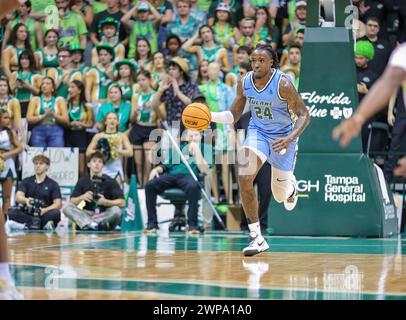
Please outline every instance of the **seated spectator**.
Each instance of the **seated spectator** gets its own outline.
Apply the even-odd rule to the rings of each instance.
[[[27,123],[33,126],[29,145],[33,147],[40,147],[44,148],[51,147],[64,147],[64,127],[69,123],[69,118],[65,99],[54,96],[55,90],[55,84],[52,78],[46,77],[42,80],[41,89],[41,96],[32,98],[29,104],[27,114]]]
[[[294,85],[296,89],[298,88],[299,84],[300,75],[301,55],[301,48],[295,45],[293,45],[289,47],[288,54],[288,61],[286,65],[281,66],[280,70],[285,73]]]
[[[120,224],[122,210],[125,206],[125,202],[123,192],[115,180],[106,175],[102,174],[104,166],[104,158],[101,152],[94,152],[89,156],[88,161],[89,175],[80,178],[72,192],[69,204],[63,210],[64,214],[81,229],[86,230],[94,230],[105,231],[114,230],[116,226]]]
[[[169,64],[169,76],[161,84],[157,92],[152,97],[151,105],[158,113],[161,103],[165,103],[167,115],[167,120],[169,125],[172,126],[174,122],[181,125],[180,126],[182,132],[184,127],[181,121],[181,114],[186,105],[191,104],[191,98],[198,89],[197,85],[190,81],[188,64],[185,60],[179,57],[176,57],[171,60]]]
[[[88,157],[96,151],[98,150],[103,152],[105,161],[105,165],[103,169],[103,173],[118,181],[120,184],[124,182],[123,157],[129,157],[133,155],[132,147],[129,141],[127,134],[118,131],[118,121],[119,123],[118,115],[114,112],[110,112],[106,114],[105,123],[103,132],[97,133],[93,138],[86,151],[86,156]]]
[[[148,219],[146,233],[154,233],[159,229],[158,225],[156,208],[157,196],[161,193],[170,188],[180,188],[186,193],[189,207],[187,212],[188,230],[189,234],[200,234],[198,223],[198,203],[200,191],[200,186],[193,178],[184,163],[173,163],[173,157],[177,158],[176,151],[171,150],[167,161],[153,169],[150,174],[149,181],[146,185],[145,190]],[[204,145],[201,142],[201,136],[199,132],[186,129],[183,134],[184,142],[179,146],[185,155],[189,155],[189,163],[196,177],[201,173],[208,173],[209,166],[208,163],[211,163],[211,159],[207,162],[202,151]]]
[[[9,210],[9,219],[21,223],[25,223],[29,228],[38,229],[52,229],[57,225],[60,220],[60,210],[62,206],[62,199],[59,186],[57,182],[47,176],[47,172],[50,165],[50,159],[43,155],[37,155],[32,160],[34,167],[35,175],[26,178],[19,184],[16,196],[16,202],[24,207],[22,208]]]
[[[10,203],[11,193],[13,185],[13,181],[17,181],[17,173],[14,159],[22,150],[22,145],[14,131],[10,129],[10,116],[8,112],[0,108],[0,180],[2,191],[2,210],[0,214],[7,214]]]

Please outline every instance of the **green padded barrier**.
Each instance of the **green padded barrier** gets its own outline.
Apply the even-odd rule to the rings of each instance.
[[[358,97],[356,89],[356,77],[353,48],[352,32],[343,27],[329,28],[307,27],[305,33],[305,41],[302,53],[302,65],[299,91],[311,114],[311,123],[300,138],[298,155],[295,172],[300,193],[297,206],[291,213],[285,210],[283,204],[278,204],[272,199],[269,207],[268,224],[272,233],[278,235],[337,236],[356,236],[387,237],[398,233],[398,224],[392,195],[384,181],[380,183],[377,172],[369,158],[362,153],[361,141],[360,137],[356,138],[346,149],[342,149],[331,137],[333,128],[343,120],[351,116],[358,104]],[[308,16],[313,19],[318,9],[316,0],[308,0]],[[336,18],[339,17],[341,26],[345,17],[337,14],[337,10],[343,10],[350,1],[341,1],[340,6],[336,8]],[[389,190],[384,193],[381,188]],[[315,23],[310,19],[310,24]]]

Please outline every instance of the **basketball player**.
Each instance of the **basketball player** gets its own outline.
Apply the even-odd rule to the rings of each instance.
[[[343,122],[333,130],[333,139],[339,140],[342,147],[346,147],[354,137],[358,135],[364,123],[372,116],[384,108],[387,104],[393,94],[397,92],[398,88],[403,84],[404,101],[406,101],[406,42],[395,49],[384,72],[381,76],[375,83],[364,98],[354,114],[348,119]],[[399,166],[394,171],[395,175],[406,177],[406,156],[399,161]]]
[[[244,145],[238,153],[239,173],[239,184],[243,207],[247,218],[251,241],[249,245],[243,249],[244,256],[251,256],[266,250],[270,247],[261,234],[260,224],[258,217],[258,201],[253,186],[254,179],[266,160],[272,165],[272,192],[276,201],[280,203],[284,202],[286,210],[293,210],[297,202],[297,193],[296,180],[293,174],[297,148],[297,141],[299,136],[310,122],[309,112],[294,86],[279,69],[277,56],[270,45],[259,44],[252,53],[251,60],[253,71],[249,72],[237,83],[237,94],[230,111],[220,112],[212,112],[212,122],[231,124],[237,122],[242,114],[245,104],[248,103],[251,111],[251,117]]]
[[[22,297],[20,293],[16,289],[13,283],[10,272],[9,267],[8,260],[7,237],[4,227],[4,218],[5,216],[3,212],[0,212],[0,301],[5,299],[9,300],[14,299],[21,299]],[[5,0],[1,2],[0,11],[0,19],[6,15],[9,11],[18,7],[20,1],[14,0]]]

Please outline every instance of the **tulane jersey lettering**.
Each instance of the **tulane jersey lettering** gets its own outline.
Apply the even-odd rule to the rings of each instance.
[[[251,113],[251,118],[249,127],[253,129],[255,128],[266,131],[268,133],[274,133],[282,135],[288,134],[292,129],[293,125],[290,110],[289,112],[287,101],[282,99],[279,95],[279,82],[283,74],[280,70],[274,69],[274,71],[268,82],[263,89],[259,90],[255,87],[252,70],[245,76],[243,81],[244,89],[244,94],[250,107]]]

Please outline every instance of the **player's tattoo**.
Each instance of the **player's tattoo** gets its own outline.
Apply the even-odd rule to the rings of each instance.
[[[279,94],[281,98],[286,100],[288,105],[289,110],[294,118],[295,123],[291,133],[290,134],[292,140],[296,139],[304,130],[310,122],[310,114],[303,101],[299,94],[291,82],[282,75],[279,85]]]

